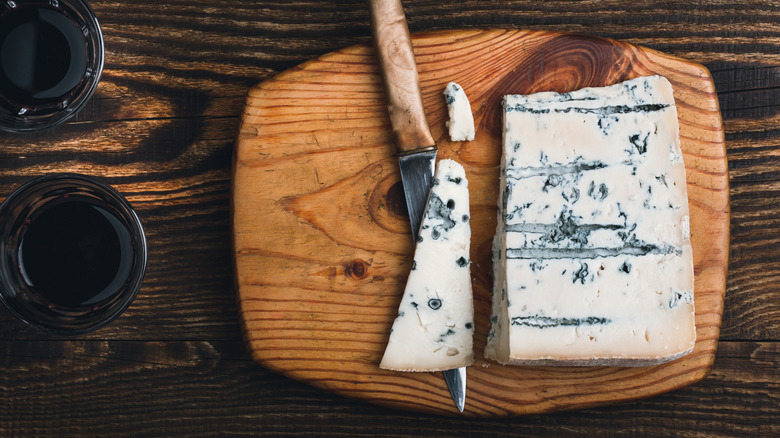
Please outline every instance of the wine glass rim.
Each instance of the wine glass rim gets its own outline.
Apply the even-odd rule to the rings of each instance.
[[[76,173],[64,173],[43,174],[24,183],[12,192],[0,206],[0,223],[6,222],[0,229],[0,299],[8,310],[19,319],[31,326],[48,333],[64,335],[74,335],[90,332],[106,325],[123,313],[136,297],[144,278],[148,254],[145,234],[140,220],[131,205],[115,188],[98,180],[94,177]],[[58,321],[45,321],[35,317],[34,312],[28,310],[13,299],[24,285],[19,285],[14,276],[7,274],[15,269],[7,255],[18,252],[18,242],[14,242],[11,236],[15,230],[12,224],[20,222],[16,215],[28,217],[30,212],[19,210],[24,205],[46,198],[37,208],[44,206],[56,199],[60,199],[67,193],[86,189],[91,194],[110,205],[128,229],[133,241],[133,262],[126,285],[118,292],[117,299],[100,311],[90,314],[90,321],[77,321],[71,324]],[[58,192],[56,197],[46,190],[68,189],[68,192]]]
[[[86,104],[92,97],[96,91],[103,73],[105,58],[105,45],[101,26],[94,12],[87,2],[83,0],[58,0],[57,4],[66,6],[72,10],[82,22],[88,33],[84,36],[88,46],[94,52],[87,59],[87,64],[89,75],[85,76],[83,82],[76,87],[77,91],[74,100],[61,109],[39,117],[35,117],[18,114],[14,115],[7,111],[0,112],[0,130],[12,133],[26,133],[42,131],[55,127],[74,117]],[[27,2],[22,0],[15,2],[19,5]]]

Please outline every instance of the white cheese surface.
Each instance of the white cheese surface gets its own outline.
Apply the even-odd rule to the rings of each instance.
[[[448,109],[449,119],[446,123],[451,141],[470,141],[474,139],[475,135],[475,130],[473,116],[469,101],[462,87],[456,83],[450,81],[445,88],[444,93]]]
[[[526,96],[506,96],[504,102],[504,132],[498,224],[494,245],[495,278],[492,323],[484,356],[505,364],[614,365],[637,366],[664,362],[687,354],[694,346],[693,266],[689,232],[689,215],[684,164],[679,142],[678,123],[671,85],[665,78],[657,76],[634,79],[608,87],[583,89],[569,93],[542,93]]]
[[[441,160],[438,164],[415,250],[414,261],[380,367],[384,369],[403,371],[438,371],[462,367],[473,364],[473,347],[474,317],[470,268],[470,222],[468,184],[463,166],[451,160]]]

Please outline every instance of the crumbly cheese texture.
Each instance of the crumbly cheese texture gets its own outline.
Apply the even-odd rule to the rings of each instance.
[[[451,141],[470,141],[474,139],[475,135],[475,130],[473,116],[469,101],[462,87],[456,83],[451,82],[445,87],[444,94],[448,109],[449,119],[446,123]]]
[[[507,365],[591,365],[646,366],[673,360],[691,352],[695,342],[693,271],[685,171],[679,140],[678,121],[671,84],[661,76],[641,77],[608,87],[588,88],[562,94],[547,92],[524,96],[512,95],[504,97],[504,133],[497,231],[494,240],[494,285],[491,324],[484,356]]]
[[[380,368],[401,371],[438,371],[462,367],[473,364],[473,349],[474,317],[469,255],[471,230],[470,225],[468,183],[463,167],[453,160],[441,160],[438,164],[416,246],[413,264],[383,358],[380,364]]]

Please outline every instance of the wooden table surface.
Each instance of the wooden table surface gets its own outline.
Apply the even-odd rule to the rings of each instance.
[[[371,41],[365,1],[233,1],[173,0],[120,2],[91,0],[102,26],[106,43],[106,66],[96,95],[74,121],[43,133],[20,135],[0,133],[0,200],[31,177],[62,170],[98,176],[124,193],[136,209],[147,231],[150,260],[143,288],[133,304],[118,320],[92,334],[69,338],[46,335],[29,328],[0,308],[0,436],[122,436],[299,435],[566,436],[571,435],[780,436],[780,121],[780,3],[776,1],[463,1],[404,1],[411,32],[441,29],[494,27],[556,30],[591,34],[639,44],[703,64],[711,71],[721,104],[729,166],[731,205],[731,248],[725,305],[718,351],[711,375],[693,386],[645,400],[592,409],[537,416],[478,420],[430,416],[381,408],[319,390],[265,370],[249,359],[238,322],[231,258],[230,201],[231,161],[239,117],[248,88],[304,61],[347,46]]]

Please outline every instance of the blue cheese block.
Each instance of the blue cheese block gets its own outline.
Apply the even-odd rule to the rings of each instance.
[[[492,320],[484,355],[503,364],[534,365],[597,365],[642,366],[666,362],[690,353],[696,340],[693,295],[693,269],[685,172],[679,140],[678,123],[671,84],[662,76],[641,77],[608,87],[588,88],[568,93],[542,93],[526,96],[506,96],[504,102],[504,130],[498,224],[494,244],[494,283]]]
[[[446,123],[451,141],[470,141],[474,139],[475,135],[475,130],[473,116],[469,101],[462,87],[456,83],[450,81],[445,88],[444,93],[445,98],[448,109],[449,119]]]
[[[380,367],[386,369],[401,371],[438,371],[462,367],[473,364],[473,347],[474,317],[470,268],[470,222],[468,184],[463,166],[451,160],[441,160],[438,164],[424,217],[422,221],[412,267],[399,308]]]

